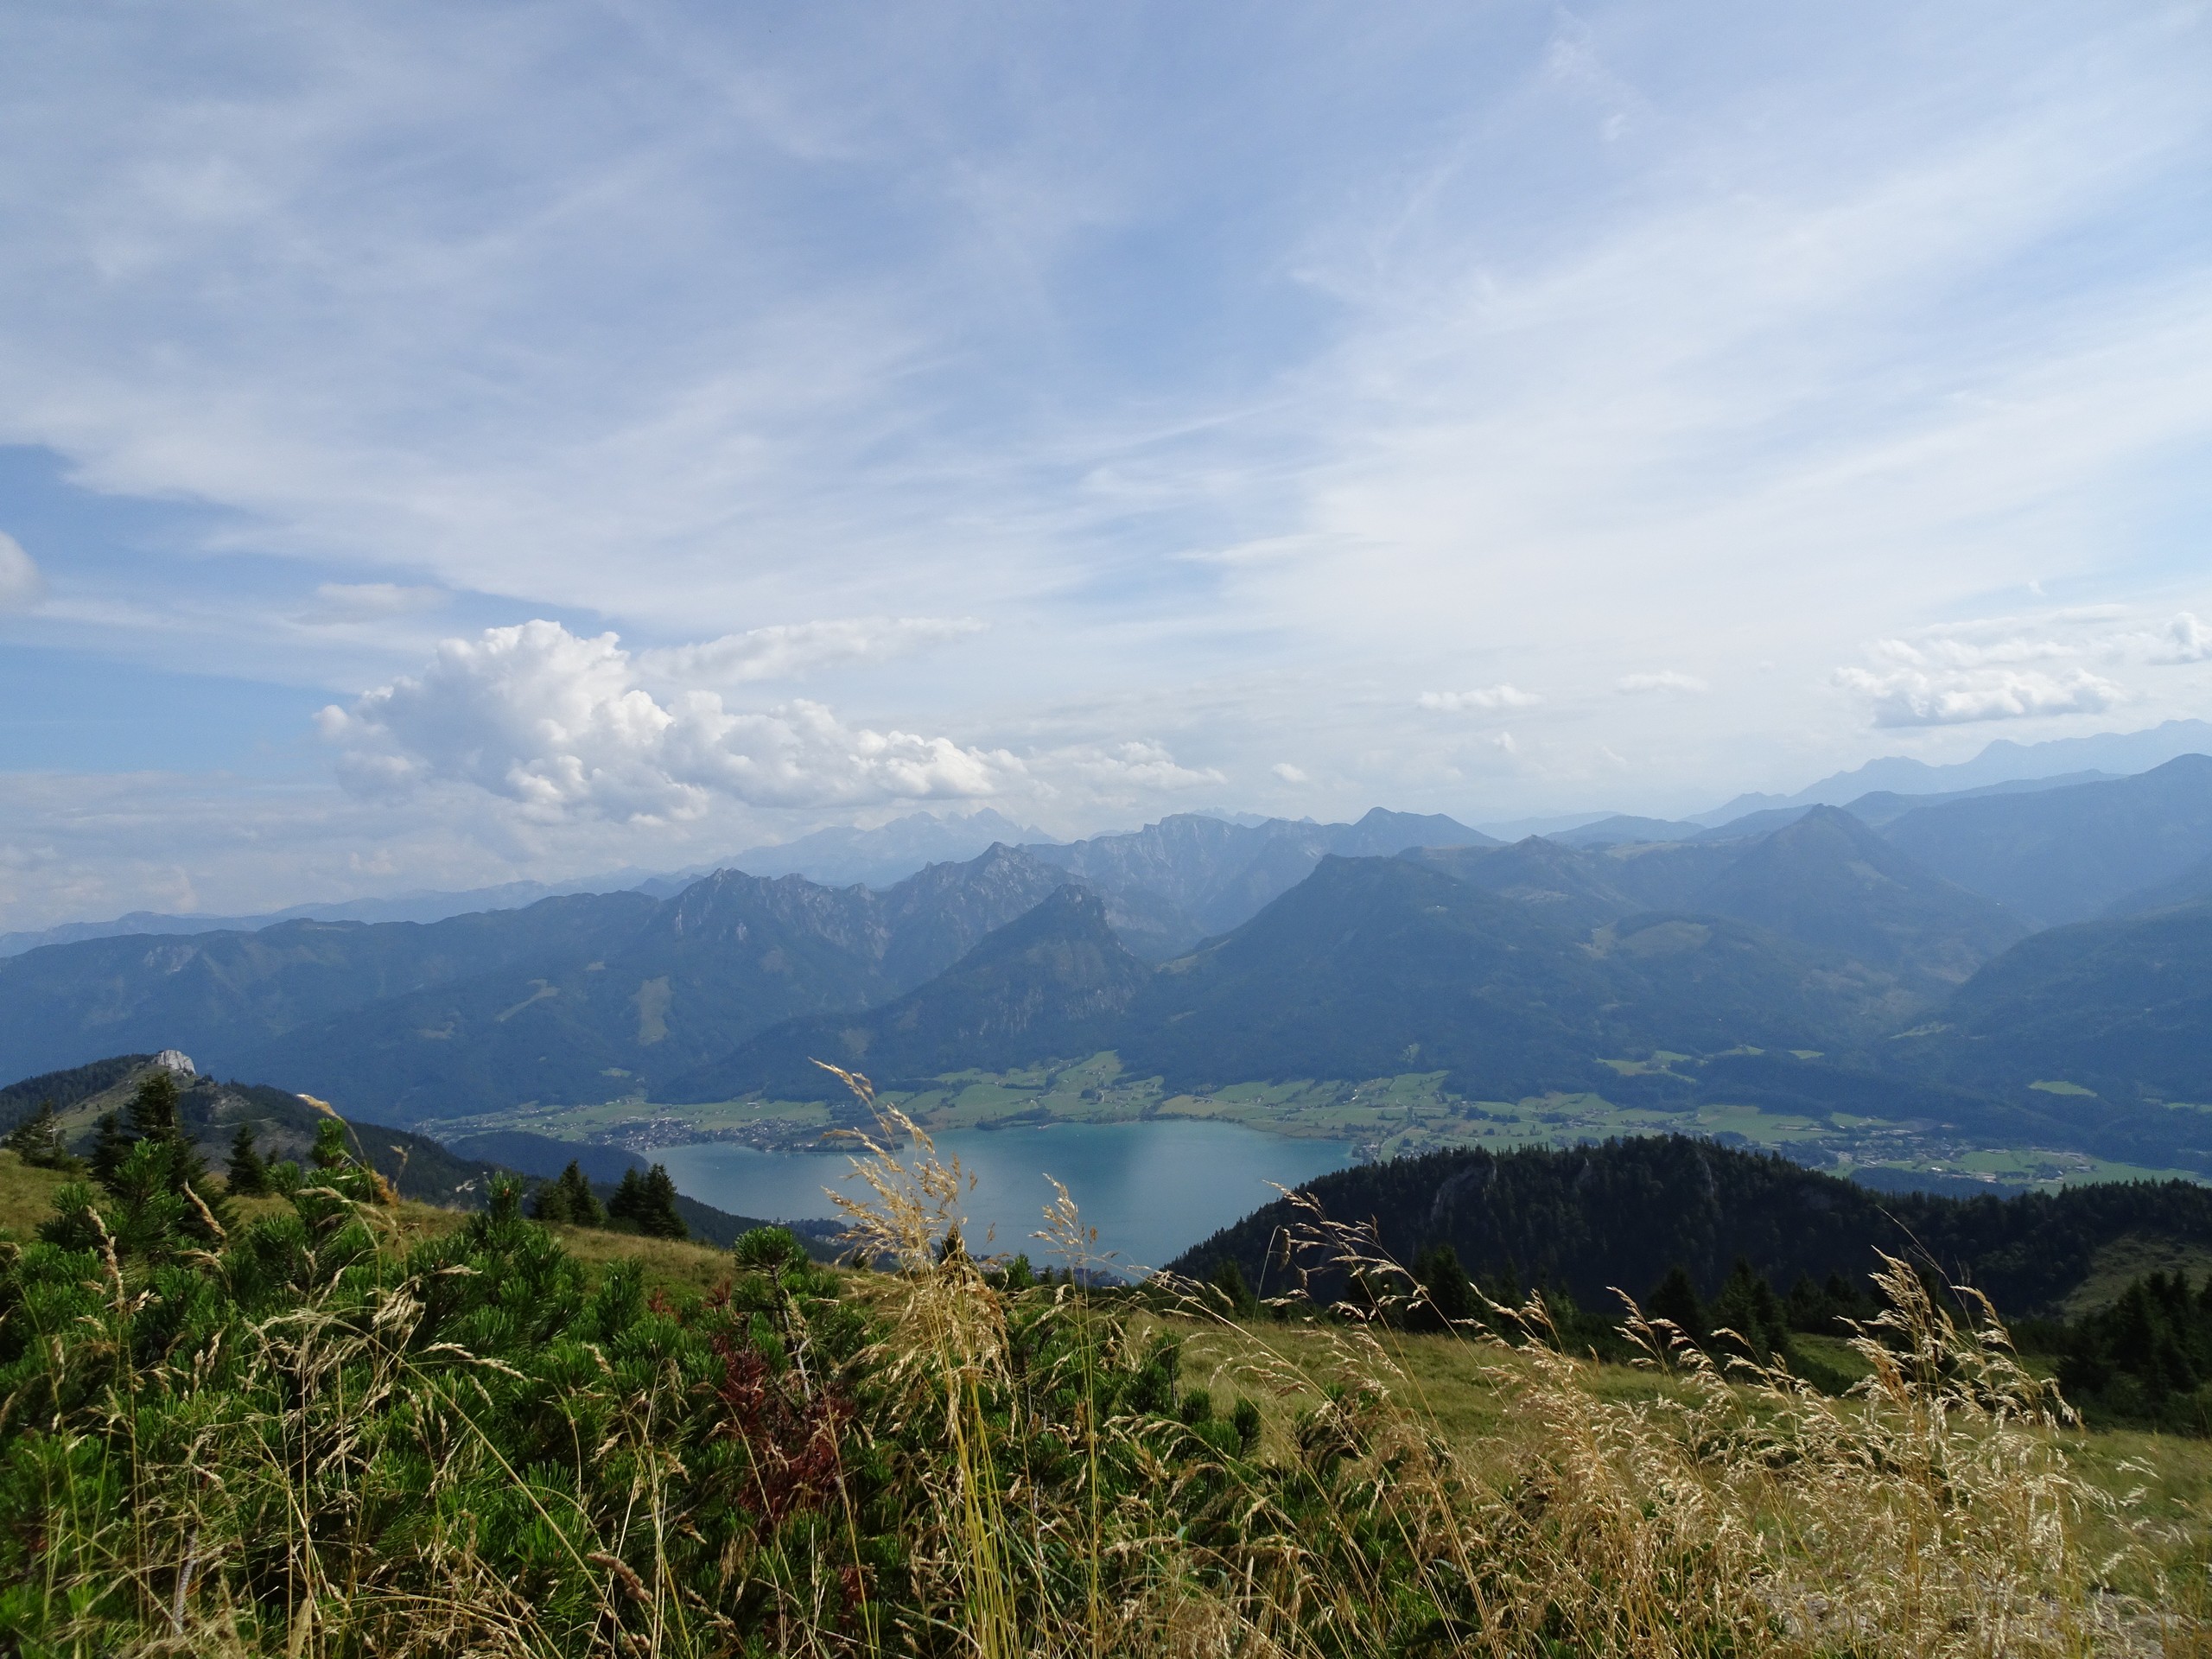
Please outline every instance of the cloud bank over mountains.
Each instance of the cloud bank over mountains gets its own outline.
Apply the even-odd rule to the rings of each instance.
[[[2000,732],[2028,740],[2212,712],[2212,568],[2203,556],[2212,434],[2211,16],[2200,6],[1763,8],[1409,3],[1361,18],[1297,3],[1249,17],[1146,1],[1086,11],[823,4],[776,15],[671,0],[483,9],[345,1],[271,12],[17,7],[0,21],[0,906],[169,904],[176,880],[230,911],[393,887],[676,863],[913,802],[994,802],[1071,835],[1198,803],[1331,817],[1381,804],[1476,820],[1618,807],[1670,816],[1891,753],[1954,760]],[[176,815],[122,810],[118,772],[152,766]]]
[[[2139,699],[2144,695],[2110,676],[2124,670],[2191,665],[2212,658],[2212,633],[2192,613],[2180,613],[2160,627],[2145,628],[2112,609],[2032,619],[2005,617],[1927,629],[1915,635],[1878,639],[1867,650],[1877,666],[1839,669],[1837,685],[1866,701],[1874,726],[1884,728],[1938,727],[2071,715],[2101,715]]]

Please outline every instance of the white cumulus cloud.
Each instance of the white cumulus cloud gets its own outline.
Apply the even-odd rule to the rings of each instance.
[[[2036,619],[1998,618],[1937,626],[1907,636],[1878,639],[1867,648],[1875,667],[1844,667],[1834,675],[1835,683],[1866,700],[1872,724],[1886,728],[1937,726],[2104,711],[2127,700],[2125,687],[2083,665],[2083,659],[2145,661],[2152,646],[2170,652],[2192,645],[2194,637],[2181,618],[2163,634],[2116,632],[2110,610],[2056,613]]]
[[[47,588],[42,574],[32,558],[13,537],[0,531],[0,612],[32,608],[45,597]]]
[[[1289,785],[1302,785],[1309,781],[1309,775],[1299,766],[1287,763],[1277,763],[1270,768],[1271,773],[1281,781]]]
[[[1419,708],[1443,713],[1487,712],[1532,707],[1543,701],[1540,696],[1522,690],[1509,683],[1500,684],[1460,691],[1430,691],[1422,693],[1416,700]]]
[[[1700,678],[1675,670],[1628,674],[1616,682],[1616,689],[1620,694],[1630,695],[1658,691],[1677,691],[1691,693],[1703,693],[1709,690],[1707,683]]]
[[[536,620],[443,642],[425,671],[364,694],[349,709],[332,705],[319,716],[323,734],[340,748],[340,777],[363,793],[400,792],[434,781],[467,785],[514,800],[542,819],[594,816],[637,820],[696,817],[719,796],[760,806],[816,806],[898,798],[960,798],[994,795],[1023,769],[1011,753],[965,747],[947,738],[846,727],[824,706],[799,700],[760,713],[728,709],[715,692],[690,688],[658,696],[640,684],[638,664],[613,633],[582,638],[553,621]]]
[[[2104,711],[2126,699],[2122,687],[2080,668],[2057,672],[2013,667],[1934,670],[1907,666],[1880,673],[1849,668],[1838,671],[1837,683],[1869,699],[1874,725],[1889,728],[1959,724],[1995,720]]]
[[[797,677],[815,669],[842,664],[884,661],[982,631],[986,625],[974,619],[869,617],[765,626],[704,642],[639,652],[635,658],[641,671],[651,676],[684,683],[736,683]]]

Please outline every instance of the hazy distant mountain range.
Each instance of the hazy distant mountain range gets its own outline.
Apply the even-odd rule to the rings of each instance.
[[[48,944],[134,934],[194,934],[224,930],[249,931],[293,920],[432,922],[478,911],[518,908],[548,897],[629,890],[665,899],[715,868],[736,868],[762,877],[796,874],[823,885],[888,887],[930,863],[969,859],[996,842],[1040,849],[1053,839],[987,808],[963,817],[915,813],[873,830],[832,828],[671,874],[626,869],[555,884],[520,881],[460,892],[419,892],[390,897],[298,906],[265,914],[236,917],[135,912],[109,921],[72,923],[37,931],[0,933],[0,958]],[[1880,823],[1883,800],[2040,788],[2140,772],[2184,753],[2212,752],[2212,722],[2173,720],[2152,729],[2024,745],[1998,739],[1971,761],[1942,766],[1893,756],[1833,776],[1791,796],[1748,794],[1686,822],[1595,813],[1484,826],[1489,838],[1516,839],[1538,832],[1573,845],[1686,839],[1718,831],[1736,835],[1785,823],[1748,817],[1821,804],[1847,805],[1866,822]],[[1293,833],[1320,827],[1209,807],[1181,817],[1217,820],[1241,829],[1275,825]],[[1127,913],[1118,918],[1125,931],[1142,932],[1141,918]],[[1172,923],[1164,927],[1154,947],[1179,935]]]
[[[1714,826],[1764,809],[1813,804],[1842,804],[1860,797],[1885,791],[1907,795],[1946,793],[2085,772],[2126,775],[2145,772],[2180,755],[2212,752],[2212,722],[2192,719],[2171,721],[2137,732],[2099,734],[2024,745],[2007,739],[1994,740],[1969,761],[1937,766],[1904,757],[1885,757],[1831,776],[1787,797],[1747,793],[1695,817],[1700,823]]]
[[[1448,818],[1375,811],[1351,825],[1175,816],[1141,830],[1062,845],[1000,843],[880,888],[722,869],[660,898],[647,891],[569,895],[425,924],[296,920],[257,931],[122,937],[50,945],[0,962],[0,1076],[52,1070],[118,1052],[182,1046],[215,1069],[332,1097],[372,1117],[419,1125],[512,1104],[818,1096],[831,1085],[813,1058],[859,1066],[886,1084],[1116,1051],[1127,1072],[1184,1088],[1257,1080],[1437,1072],[1472,1101],[1586,1091],[1660,1109],[1727,1102],[1821,1119],[1838,1114],[1920,1121],[2012,1144],[2073,1148],[2123,1162],[2212,1170],[2212,760],[2192,753],[2136,776],[1938,797],[1859,796],[1855,807],[1770,808],[1694,834],[1577,845],[1570,835],[1501,844]]]
[[[995,842],[1049,842],[1052,838],[988,808],[966,817],[941,818],[927,813],[912,814],[872,830],[832,828],[779,844],[747,849],[723,861],[669,874],[628,868],[555,884],[520,881],[462,892],[420,892],[385,898],[299,906],[262,915],[235,917],[134,912],[108,922],[68,924],[35,931],[0,933],[0,958],[45,945],[132,934],[192,934],[221,931],[251,931],[295,920],[429,923],[476,912],[520,908],[551,896],[634,891],[664,899],[717,868],[731,868],[765,876],[800,874],[824,885],[887,887],[933,862],[971,858]]]

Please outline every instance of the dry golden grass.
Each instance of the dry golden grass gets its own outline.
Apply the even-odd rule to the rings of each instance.
[[[2208,1652],[2204,1585],[2212,1455],[2198,1444],[2077,1432],[2045,1383],[2017,1364],[1993,1315],[1961,1325],[1897,1263],[1883,1279],[1891,1307],[1851,1348],[1866,1382],[1840,1400],[1751,1365],[1726,1371],[1629,1312],[1640,1366],[1599,1365],[1548,1345],[1541,1303],[1517,1311],[1531,1340],[1404,1334],[1373,1314],[1417,1292],[1363,1234],[1311,1214],[1304,1246],[1364,1260],[1370,1286],[1399,1287],[1365,1306],[1239,1323],[1210,1316],[1194,1290],[1174,1311],[1056,1287],[1014,1290],[949,1238],[967,1183],[912,1125],[887,1115],[922,1155],[861,1150],[868,1198],[846,1206],[855,1240],[880,1270],[842,1281],[877,1317],[866,1419],[831,1417],[838,1458],[881,1458],[896,1478],[899,1603],[851,1620],[832,1611],[854,1512],[826,1510],[804,1559],[760,1551],[725,1585],[770,1584],[777,1611],[750,1650],[712,1602],[687,1603],[624,1538],[659,1538],[684,1526],[683,1460],[658,1437],[701,1399],[700,1387],[645,1369],[626,1374],[593,1465],[618,1454],[638,1471],[616,1538],[580,1508],[554,1525],[550,1479],[511,1469],[471,1418],[512,1364],[444,1350],[439,1480],[474,1478],[492,1500],[522,1494],[543,1526],[549,1582],[586,1586],[588,1621],[557,1625],[461,1530],[405,1563],[409,1597],[355,1586],[319,1542],[353,1510],[354,1483],[262,1468],[296,1514],[310,1616],[173,1621],[137,1649],[490,1654],[922,1653],[1005,1659],[1146,1655],[1332,1659],[1379,1653],[1918,1659]],[[366,1319],[331,1300],[268,1319],[250,1332],[258,1397],[312,1402],[319,1468],[370,1467],[353,1400],[422,1388],[409,1335],[425,1303],[411,1282],[376,1293]],[[160,1459],[134,1444],[128,1478],[174,1508],[157,1529],[191,1560],[220,1535],[226,1471],[198,1440]],[[647,1284],[688,1294],[717,1289],[737,1264],[699,1246],[563,1227],[562,1246],[594,1272],[634,1264]],[[1166,1337],[1180,1339],[1180,1388],[1262,1402],[1258,1444],[1240,1448],[1137,1386]],[[90,1509],[79,1548],[185,1603],[175,1549],[140,1548]],[[360,1217],[391,1248],[442,1236],[464,1218],[425,1206],[360,1205]],[[0,1221],[30,1213],[60,1183],[0,1159]],[[1085,1266],[1093,1242],[1065,1193],[1040,1235],[1071,1266]],[[298,1437],[307,1404],[219,1427],[243,1448]],[[811,1390],[804,1327],[786,1320],[773,1340]],[[99,1291],[119,1321],[133,1293],[111,1253]],[[605,1355],[576,1372],[580,1390],[612,1399]]]

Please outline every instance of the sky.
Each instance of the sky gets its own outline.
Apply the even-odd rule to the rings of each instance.
[[[2205,4],[86,4],[0,11],[0,929],[155,908],[227,913],[382,893],[687,866],[823,825],[989,807],[1065,836],[1207,807],[1341,818],[1377,804],[1483,821],[1598,809],[1684,813],[1891,753],[1956,760],[1984,747],[2212,715],[2212,13]]]

